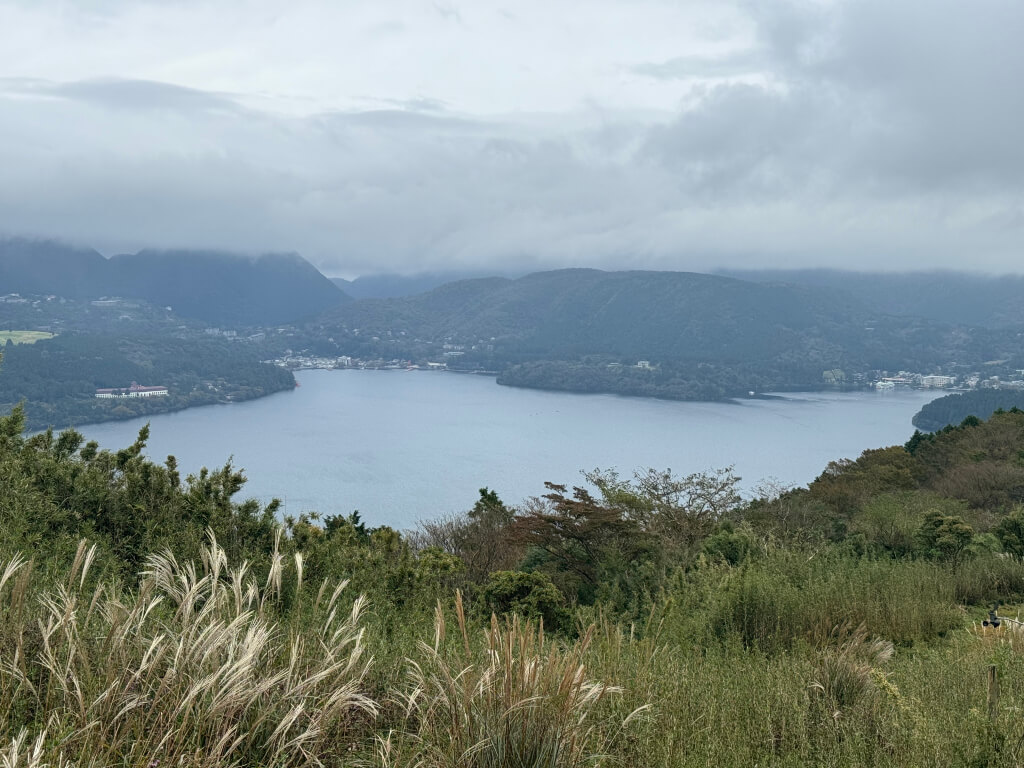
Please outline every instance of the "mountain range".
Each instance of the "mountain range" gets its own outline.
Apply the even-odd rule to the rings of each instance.
[[[216,325],[241,326],[264,326],[291,322],[310,317],[351,299],[307,261],[296,254],[273,254],[246,256],[210,251],[144,251],[107,258],[95,251],[44,240],[11,239],[0,241],[0,293],[51,294],[73,299],[86,300],[114,296],[142,299],[158,306],[170,306],[179,316],[195,318]]]
[[[558,362],[578,367],[560,377],[593,380],[596,369],[647,361],[664,376],[704,377],[693,372],[703,365],[746,374],[729,385],[734,389],[759,388],[752,372],[775,371],[761,386],[816,385],[831,369],[949,371],[1021,358],[1019,329],[1024,327],[1024,277],[998,280],[954,274],[876,275],[820,271],[768,271],[738,275],[583,269],[552,270],[519,277],[477,277],[434,285],[458,274],[436,273],[407,277],[380,275],[346,281],[328,279],[296,253],[244,256],[208,251],[145,251],[106,258],[97,252],[46,241],[0,240],[0,293],[54,294],[76,299],[122,296],[173,308],[176,314],[227,327],[294,325],[309,348],[365,357],[435,359],[444,353],[452,367],[500,371],[527,364]],[[339,285],[359,296],[386,294],[391,297],[352,299]]]
[[[358,330],[361,335],[403,337],[464,346],[485,345],[502,361],[581,359],[590,356],[629,359],[744,363],[785,358],[813,360],[817,368],[850,365],[897,369],[934,366],[939,361],[975,362],[1005,352],[1005,334],[980,330],[969,334],[961,329],[917,318],[882,315],[851,294],[832,287],[746,281],[723,276],[681,272],[606,272],[587,268],[534,273],[518,279],[488,278],[455,282],[415,296],[352,302],[327,311],[314,322],[337,337]]]

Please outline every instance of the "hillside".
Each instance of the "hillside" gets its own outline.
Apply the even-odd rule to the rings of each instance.
[[[750,355],[763,356],[790,346],[790,335],[845,324],[857,310],[853,302],[797,287],[778,288],[708,275],[689,273],[621,272],[575,269],[531,274],[520,279],[488,278],[451,283],[421,295],[398,299],[365,301],[342,307],[321,319],[324,324],[336,323],[378,332],[403,326],[425,338],[456,337],[461,340],[491,339],[513,351],[559,356],[570,354],[599,354],[683,358],[710,357],[732,359]]]
[[[912,421],[915,427],[926,432],[935,432],[951,425],[957,425],[969,417],[987,419],[998,410],[1024,409],[1024,391],[1012,389],[983,389],[967,392],[950,394],[927,403],[914,417]]]
[[[600,391],[704,399],[731,396],[753,390],[821,387],[824,370],[929,369],[953,362],[963,366],[1012,354],[1018,346],[1011,333],[982,330],[969,331],[913,318],[880,316],[849,296],[832,288],[758,283],[712,275],[676,272],[608,272],[578,269],[536,273],[518,279],[490,278],[452,283],[414,297],[353,302],[324,314],[312,325],[313,330],[338,340],[339,346],[358,354],[422,358],[448,351],[450,366],[501,371],[502,383],[579,391]],[[608,366],[635,366],[640,359],[651,362],[651,371],[617,370]]]
[[[211,251],[145,251],[106,259],[98,253],[53,242],[17,240],[0,241],[0,284],[4,293],[51,294],[74,299],[97,299],[108,295],[142,299],[159,306],[170,306],[180,316],[195,318],[216,325],[242,326],[271,325],[304,319],[349,300],[341,290],[297,254],[270,254],[250,257]]]
[[[194,333],[181,338],[161,332],[155,335],[121,333],[107,335],[68,333],[32,344],[6,345],[0,349],[0,412],[23,402],[27,428],[34,430],[130,418],[178,410],[189,407],[246,400],[294,388],[295,380],[289,371],[260,362],[260,351],[251,345]],[[156,398],[107,400],[94,398],[95,389],[127,386],[132,383],[167,386],[170,394]]]
[[[109,266],[115,275],[120,295],[139,296],[159,305],[171,305],[176,313],[217,324],[238,325],[271,325],[293,321],[314,315],[348,300],[347,296],[308,262],[296,254],[272,254],[250,257],[207,251],[143,251],[137,254],[117,256],[110,259]]]
[[[860,302],[872,311],[888,315],[919,317],[945,323],[993,328],[1024,327],[1024,275],[987,276],[967,273],[941,271],[885,274],[834,270],[760,270],[756,271],[725,271],[721,274],[751,281],[802,285],[837,289]]]

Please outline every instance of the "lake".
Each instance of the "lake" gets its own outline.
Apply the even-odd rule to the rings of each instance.
[[[205,407],[152,417],[148,455],[157,461],[174,454],[183,472],[222,465],[230,457],[250,477],[242,496],[283,500],[285,514],[314,510],[330,515],[359,510],[368,524],[405,528],[441,513],[469,509],[484,485],[495,490],[509,504],[545,492],[544,481],[579,485],[582,469],[615,468],[625,475],[651,466],[684,474],[733,465],[747,491],[768,477],[792,484],[805,484],[815,478],[830,460],[857,456],[865,449],[906,442],[912,433],[911,416],[937,394],[917,391],[794,394],[777,399],[744,401],[740,404],[679,402],[601,395],[567,394],[501,387],[488,377],[432,372],[342,370],[298,372],[299,389],[244,403]],[[83,426],[82,433],[109,449],[130,445],[146,419]]]

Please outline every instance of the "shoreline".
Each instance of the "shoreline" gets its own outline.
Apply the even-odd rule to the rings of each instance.
[[[51,429],[55,432],[61,432],[69,429],[78,430],[94,425],[107,424],[172,414],[187,411],[220,406],[229,406],[263,399],[276,395],[293,391],[299,387],[297,381],[295,386],[237,399],[172,406],[146,413],[119,415],[108,418],[78,422],[57,424],[52,423],[41,427],[26,421],[25,435],[41,434]],[[21,405],[28,405],[30,401],[22,400]]]
[[[400,372],[404,373],[417,372],[442,373],[493,378],[497,386],[513,389],[571,395],[586,395],[609,396],[626,399],[684,403],[711,403],[733,405],[742,405],[750,401],[775,401],[787,399],[787,395],[864,392],[875,392],[872,387],[825,388],[781,390],[744,396],[739,395],[713,399],[684,398],[651,394],[636,394],[599,390],[586,390],[517,385],[499,381],[500,372],[494,371],[445,369],[440,371],[430,371],[426,369],[364,368],[329,368],[309,367],[288,369],[293,374],[309,371],[341,372],[346,371]],[[295,378],[294,386],[240,399],[182,405],[165,408],[148,413],[119,415],[97,420],[42,426],[34,425],[26,428],[26,434],[40,434],[51,428],[56,432],[68,429],[79,429],[93,425],[114,423],[216,406],[226,406],[263,399],[275,395],[300,389],[301,383]]]

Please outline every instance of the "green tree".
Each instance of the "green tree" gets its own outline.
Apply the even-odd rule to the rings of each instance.
[[[547,570],[563,591],[585,603],[591,603],[597,598],[599,590],[614,592],[618,585],[634,593],[639,586],[633,582],[632,573],[643,573],[645,581],[650,579],[647,564],[661,559],[661,548],[656,538],[644,530],[635,520],[627,518],[621,509],[601,503],[584,488],[574,487],[570,497],[565,486],[548,482],[546,486],[550,492],[519,511],[509,531],[514,540],[534,551],[531,559],[535,567]]]
[[[547,575],[539,572],[499,571],[490,575],[481,592],[482,603],[487,611],[499,615],[514,613],[526,618],[541,619],[545,628],[557,631],[568,629],[570,620],[564,597]]]
[[[946,561],[956,565],[962,560],[974,536],[974,530],[961,517],[944,514],[937,510],[928,513],[917,534],[920,548],[924,555],[930,558]]]
[[[1004,551],[1018,558],[1024,558],[1024,506],[1018,505],[994,527],[993,532],[999,541]]]

